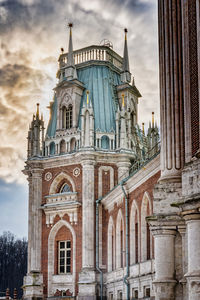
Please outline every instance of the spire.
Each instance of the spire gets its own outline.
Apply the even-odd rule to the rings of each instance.
[[[127,38],[127,34],[128,30],[126,28],[124,29],[125,35],[124,49],[123,62],[123,71],[126,72],[130,72],[129,67],[129,60],[128,53]]]
[[[72,30],[73,24],[71,23],[68,24],[69,30],[69,41],[68,52],[67,63],[65,71],[65,75],[68,81],[69,80],[77,79],[77,75],[75,66],[74,62],[73,51],[72,34]]]
[[[129,60],[128,53],[127,38],[127,34],[128,30],[125,28],[124,30],[125,34],[124,49],[123,60],[122,71],[121,78],[122,82],[130,82],[131,80],[131,75],[129,67]]]
[[[68,53],[67,66],[74,66],[73,51],[72,35],[72,30],[73,24],[71,23],[68,24],[70,32],[69,33],[69,38]]]

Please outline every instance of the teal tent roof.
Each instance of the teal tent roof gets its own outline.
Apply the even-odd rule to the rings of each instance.
[[[117,88],[115,86],[121,83],[120,79],[120,75],[113,71],[107,66],[88,66],[90,67],[83,68],[78,70],[78,79],[83,82],[86,89],[83,93],[81,103],[81,109],[83,104],[86,100],[86,90],[89,90],[90,94],[89,93],[89,98],[92,103],[93,108],[94,112],[94,130],[98,129],[103,132],[110,132],[111,130],[115,130],[115,114],[117,109],[116,104],[117,98],[115,89]],[[79,127],[81,127],[80,120],[79,121]]]
[[[54,97],[52,105],[50,107],[51,112],[50,113],[50,119],[48,125],[46,134],[50,137],[56,136],[55,135],[56,131],[57,117],[57,99],[55,94]]]
[[[82,96],[80,108],[80,113],[84,102],[86,103],[86,91],[89,90],[89,98],[92,103],[93,108],[94,112],[94,129],[103,132],[109,132],[115,129],[115,114],[117,110],[117,98],[116,85],[122,84],[121,83],[119,74],[111,70],[108,66],[103,65],[95,65],[86,67],[77,70],[78,80],[84,84],[85,89]],[[51,117],[47,129],[47,136],[51,137],[55,136],[56,131],[57,115],[57,99],[54,95],[54,101],[51,107]],[[79,128],[81,128],[81,123],[79,117]]]

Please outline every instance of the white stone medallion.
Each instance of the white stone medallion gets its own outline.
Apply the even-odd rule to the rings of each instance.
[[[80,168],[76,167],[73,171],[73,176],[78,177],[80,174]]]
[[[52,178],[52,173],[51,172],[47,172],[45,175],[45,179],[46,181],[50,181]]]

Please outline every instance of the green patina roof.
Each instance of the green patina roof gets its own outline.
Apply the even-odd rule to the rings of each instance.
[[[86,103],[86,90],[90,91],[89,97],[93,107],[94,113],[94,129],[97,130],[98,129],[102,132],[109,132],[115,129],[115,115],[117,108],[117,100],[116,87],[114,86],[121,84],[120,78],[119,74],[113,71],[107,66],[98,65],[88,66],[77,70],[78,80],[84,83],[85,90],[84,90],[81,101],[80,112],[82,107],[83,107],[83,103]],[[55,95],[54,102],[52,106],[52,111],[47,130],[47,136],[51,137],[55,136],[57,119],[57,100]],[[79,128],[81,128],[81,123],[79,117]]]
[[[111,130],[115,130],[115,122],[116,104],[116,100],[117,102],[115,91],[116,87],[115,86],[121,83],[120,79],[120,75],[113,71],[107,66],[91,66],[78,70],[78,79],[83,82],[86,89],[83,93],[81,103],[81,109],[83,104],[86,100],[86,90],[90,91],[89,97],[92,102],[94,113],[94,130],[98,129],[103,132],[110,132]],[[80,123],[79,119],[79,128],[81,128]]]
[[[55,94],[54,96],[53,103],[51,104],[50,109],[51,110],[50,115],[50,119],[48,125],[46,134],[50,137],[56,136],[55,135],[56,131],[57,117],[57,98]]]

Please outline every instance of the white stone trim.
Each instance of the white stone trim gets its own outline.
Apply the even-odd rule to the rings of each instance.
[[[105,172],[108,171],[110,172],[110,191],[114,186],[114,171],[113,167],[109,166],[101,166],[100,168],[99,166],[98,173],[98,197],[100,198],[102,195],[103,186],[102,185],[102,172],[105,171]]]
[[[136,256],[135,247],[136,241],[135,236],[136,238],[135,227],[135,221],[136,213],[137,211],[138,227],[138,263],[140,260],[140,238],[141,234],[140,219],[139,209],[136,200],[133,200],[131,207],[130,220],[130,265],[135,264],[136,262]]]
[[[57,233],[62,226],[65,226],[71,231],[73,240],[73,251],[72,249],[73,257],[73,261],[72,263],[73,267],[73,271],[72,275],[73,279],[73,295],[75,295],[75,290],[76,270],[76,236],[75,231],[71,225],[66,221],[64,220],[60,220],[53,226],[49,234],[48,241],[48,296],[53,296],[52,282],[53,280],[54,271],[55,245],[55,238]]]
[[[108,225],[107,242],[107,271],[110,272],[114,270],[115,262],[115,235],[114,224],[112,216],[110,216]],[[113,234],[113,245],[112,242],[112,232]],[[112,267],[112,263],[113,261],[113,265]]]
[[[152,207],[151,200],[149,194],[145,191],[142,201],[141,212],[141,261],[146,261],[147,259],[147,229],[146,225],[147,225],[146,219],[147,215],[147,206],[149,205],[150,216],[152,213]],[[152,239],[150,236],[150,255],[152,255]]]
[[[160,156],[159,154],[156,158],[151,161],[134,175],[127,180],[126,185],[127,193],[129,193],[129,194],[148,180],[153,176],[160,171]],[[121,186],[117,186],[114,190],[103,198],[101,202],[104,205],[104,209],[107,209],[110,213],[114,208],[115,204],[119,205],[121,201],[122,195],[122,193]]]
[[[124,222],[123,215],[121,209],[119,209],[117,217],[116,228],[116,269],[121,268],[121,221],[122,223],[123,241],[122,240],[123,251],[125,247],[124,242]],[[123,260],[122,264],[124,267],[124,254],[123,256]]]
[[[72,186],[73,192],[75,192],[75,185],[73,180],[69,175],[64,172],[62,172],[58,174],[54,179],[50,187],[50,189],[49,194],[51,195],[52,194],[56,194],[57,187],[60,181],[64,179],[66,179],[70,182]]]

